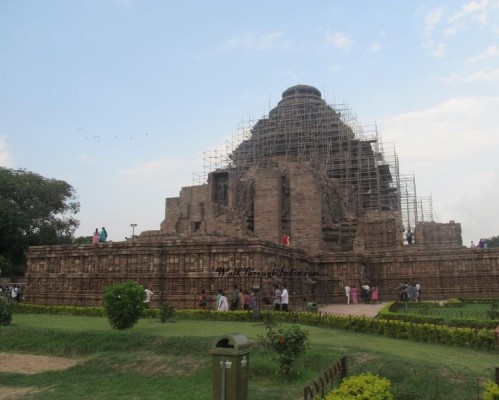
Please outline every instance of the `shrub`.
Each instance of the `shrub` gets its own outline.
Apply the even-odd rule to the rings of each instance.
[[[448,307],[463,307],[464,305],[463,301],[458,298],[451,298],[451,300],[450,298],[446,304],[445,302],[445,306]]]
[[[393,396],[390,391],[390,380],[368,373],[359,375],[347,378],[341,383],[339,387],[330,392],[325,398],[325,400],[392,400]]]
[[[301,355],[305,353],[309,346],[308,332],[304,331],[297,325],[286,327],[281,327],[276,330],[271,328],[267,329],[266,335],[260,338],[263,345],[273,351],[279,365],[279,373],[285,376],[289,376],[293,368],[296,359]]]
[[[491,381],[490,381],[486,383],[485,388],[486,390],[483,396],[482,400],[499,400],[499,385],[498,385]]]
[[[108,319],[112,327],[119,330],[128,329],[132,327],[137,323],[145,308],[144,302],[145,298],[144,287],[135,282],[130,281],[122,284],[118,284],[106,287],[103,294],[104,305]]]
[[[10,324],[12,320],[12,305],[6,300],[0,299],[0,325],[6,326]]]
[[[162,303],[160,307],[160,313],[159,311],[160,317],[160,321],[163,323],[172,318],[175,313],[176,310],[175,310],[174,306],[167,303]]]

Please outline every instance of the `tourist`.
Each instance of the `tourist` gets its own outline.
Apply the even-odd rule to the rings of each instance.
[[[278,285],[274,285],[274,310],[277,311],[281,311],[281,303],[282,293]]]
[[[23,292],[22,291],[22,287],[18,285],[17,286],[17,292],[16,301],[19,302],[22,300],[22,296]]]
[[[220,304],[220,300],[222,295],[222,290],[219,289],[215,298],[215,309],[218,310]]]
[[[409,229],[407,233],[407,241],[408,245],[412,245],[413,239],[412,233],[410,229]]]
[[[281,311],[283,311],[287,312],[288,310],[289,299],[289,295],[285,285],[283,285],[283,288],[281,292]]]
[[[353,285],[350,291],[351,300],[352,304],[358,304],[358,290],[355,285]]]
[[[366,282],[361,288],[361,296],[365,304],[368,304],[370,299],[370,288],[368,284]]]
[[[238,296],[238,305],[240,310],[243,310],[244,308],[244,295],[243,290],[244,289],[240,288]]]
[[[149,289],[147,287],[144,289],[145,295],[145,299],[144,301],[146,308],[149,308],[149,305],[153,295],[153,292]]]
[[[370,296],[372,305],[373,304],[377,304],[379,297],[379,290],[376,285],[373,285],[373,286],[370,291]]]
[[[411,301],[417,301],[417,290],[415,285],[411,283],[407,285],[407,296],[410,302]]]
[[[100,239],[100,231],[99,233],[98,228],[96,228],[94,233],[93,234],[92,239],[92,243],[95,245],[99,243]]]
[[[281,238],[281,244],[285,246],[289,246],[290,240],[289,236],[285,233],[284,232]]]
[[[98,241],[102,242],[106,242],[108,235],[108,234],[105,228],[103,226],[100,234],[100,240]]]
[[[224,292],[222,292],[221,295],[218,307],[218,311],[228,311],[229,309],[229,307],[227,297],[226,297]]]
[[[244,293],[244,304],[243,309],[245,310],[249,310],[251,309],[251,305],[253,300],[251,294],[248,290],[245,290]]]
[[[350,288],[347,284],[344,288],[345,290],[345,295],[347,299],[347,305],[351,304],[350,303],[350,293],[351,289]]]
[[[12,286],[11,289],[11,301],[14,302],[17,300],[17,293],[18,289],[14,286]]]
[[[400,300],[405,302],[408,301],[409,285],[410,284],[406,282],[406,283],[402,285],[400,295]]]
[[[239,291],[237,286],[234,286],[234,289],[232,293],[231,304],[231,310],[234,311],[238,310],[239,302]]]
[[[422,286],[418,283],[416,283],[417,296],[417,301],[420,301],[421,287]]]
[[[471,241],[470,249],[471,248],[476,248],[476,244],[475,246],[474,241]]]
[[[206,309],[207,303],[207,297],[205,291],[205,289],[202,289],[201,293],[198,296],[198,306],[202,309]]]
[[[479,248],[482,249],[484,248],[484,243],[483,239],[480,239],[478,245]]]

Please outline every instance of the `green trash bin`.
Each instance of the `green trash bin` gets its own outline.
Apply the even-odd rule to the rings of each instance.
[[[318,313],[318,307],[317,303],[313,302],[308,302],[306,306],[306,310],[307,312]]]
[[[213,348],[209,350],[212,356],[213,400],[247,400],[248,396],[249,364],[249,355],[251,346],[251,342],[243,335],[239,333],[233,333],[221,336],[215,341]]]

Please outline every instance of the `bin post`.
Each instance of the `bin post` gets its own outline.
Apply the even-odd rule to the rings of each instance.
[[[251,343],[244,335],[237,333],[220,336],[216,341],[214,346],[210,351],[212,356],[213,396],[213,400],[247,400],[248,396],[249,364],[249,355]]]

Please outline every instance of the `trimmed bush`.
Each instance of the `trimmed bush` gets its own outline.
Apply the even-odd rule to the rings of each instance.
[[[176,310],[173,305],[167,304],[169,303],[165,303],[161,304],[159,313],[160,315],[160,321],[165,324],[167,320],[171,319],[174,315]]]
[[[144,288],[136,282],[131,281],[122,284],[118,284],[106,287],[103,295],[106,312],[109,321],[112,327],[119,330],[130,329],[137,323],[145,308],[144,302],[145,298]]]
[[[485,388],[486,390],[483,396],[482,400],[499,400],[499,385],[498,385],[491,381],[490,381],[486,383]]]
[[[12,306],[7,300],[1,299],[0,300],[0,325],[6,326],[10,324],[12,320],[12,312],[13,314]]]
[[[266,335],[260,338],[262,344],[266,347],[273,351],[275,357],[279,364],[279,373],[284,376],[289,376],[293,368],[295,362],[298,357],[305,353],[305,352],[309,346],[308,332],[304,331],[298,325],[287,327],[280,327],[276,330],[271,328],[267,330]]]
[[[360,375],[354,376],[344,379],[340,386],[329,393],[325,398],[325,400],[392,400],[393,396],[389,389],[391,384],[389,380],[370,373],[366,373]]]

